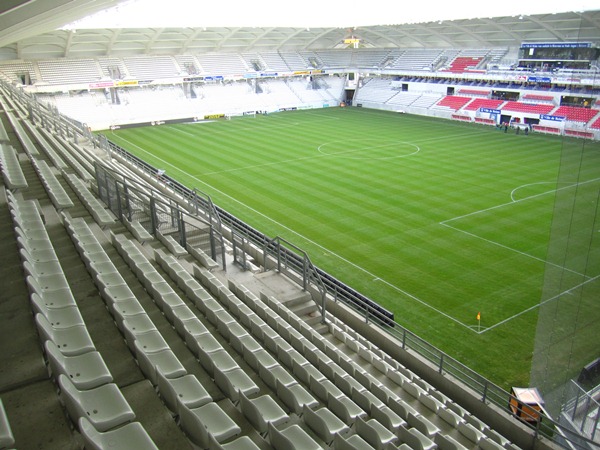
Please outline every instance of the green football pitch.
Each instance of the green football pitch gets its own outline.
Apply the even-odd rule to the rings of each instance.
[[[595,202],[600,185],[600,143],[500,130],[493,127],[359,108],[332,108],[287,112],[230,120],[126,129],[106,133],[109,139],[191,188],[197,188],[210,195],[215,203],[270,237],[281,236],[306,251],[315,264],[393,312],[398,323],[503,387],[528,386],[540,303],[548,284],[546,267],[560,268],[562,292],[571,292],[583,284],[594,286],[597,295],[600,270],[597,258],[584,258],[591,245],[596,255],[600,244],[585,233],[577,250],[548,257],[551,239],[558,237],[555,217],[562,211],[556,200],[572,201],[574,192],[588,192],[591,214],[598,215]],[[582,365],[590,361],[590,354],[580,354]]]

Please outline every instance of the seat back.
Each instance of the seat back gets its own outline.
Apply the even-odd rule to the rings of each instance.
[[[240,408],[242,413],[248,420],[252,424],[255,429],[262,433],[267,431],[266,423],[262,418],[261,412],[259,410],[256,406],[242,391],[238,390]]]
[[[64,355],[60,351],[54,342],[48,339],[44,344],[46,354],[49,364],[50,369],[56,381],[60,374],[64,374],[66,375],[65,371],[66,359]]]
[[[81,417],[86,416],[86,412],[82,404],[82,399],[80,391],[75,386],[66,375],[60,374],[58,377],[58,382],[60,389],[60,395],[62,400],[65,405],[71,419],[75,422]]]
[[[39,313],[35,315],[35,320],[38,331],[43,342],[49,340],[54,341],[54,330],[50,323],[44,315]]]

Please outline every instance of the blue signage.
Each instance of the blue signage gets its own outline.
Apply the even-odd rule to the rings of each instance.
[[[528,79],[529,82],[546,83],[551,83],[552,81],[553,80],[549,77],[543,77],[533,76],[529,76]]]
[[[558,116],[541,114],[540,116],[540,120],[556,121],[561,122],[566,120],[566,117],[564,116]]]
[[[487,108],[481,107],[480,110],[480,112],[484,113],[497,114],[501,114],[501,112],[500,110]]]
[[[588,48],[592,47],[592,43],[578,42],[567,42],[565,43],[522,43],[520,48]]]

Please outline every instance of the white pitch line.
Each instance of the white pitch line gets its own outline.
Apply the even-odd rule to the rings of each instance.
[[[556,300],[562,296],[568,294],[572,294],[572,291],[581,287],[600,278],[600,275],[594,276],[596,277],[589,278],[581,283],[566,290],[556,295],[526,309],[491,326],[478,333],[482,334],[528,312],[540,307],[545,304],[552,301]]]
[[[532,199],[542,196],[550,194],[582,185],[599,181],[600,177],[595,179],[589,180],[581,182],[574,183],[564,187],[558,188],[548,191],[533,195],[509,202],[500,204],[487,208],[476,211],[459,216],[454,217],[450,219],[440,222],[440,224],[446,224],[446,223],[482,213],[485,212],[490,211],[514,204],[514,203],[518,203]]]
[[[464,215],[459,216],[440,222],[439,224],[481,240],[529,258],[533,259],[586,278],[589,278],[589,276],[556,264],[530,254],[521,251],[495,241],[490,240],[481,236],[456,227],[448,224],[450,222],[485,212],[491,211],[496,209],[539,197],[545,195],[568,189],[582,185],[599,181],[600,178],[599,178],[571,184],[567,186],[526,197],[516,200],[469,213]],[[540,183],[531,183],[534,184],[542,184]]]
[[[579,276],[589,277],[585,275],[578,272],[556,264],[548,261],[545,259],[537,257],[528,253],[526,253],[508,246],[495,241],[493,241],[478,235],[461,229],[447,224],[447,223],[440,222],[440,225],[445,226],[459,232],[463,233],[467,235],[484,241],[488,243],[505,249],[510,251],[535,260],[555,267],[572,273]]]
[[[530,183],[522,185],[517,187],[511,191],[510,196],[511,200],[513,203],[518,201],[520,200],[515,200],[514,196],[517,191],[526,187],[545,184],[558,184],[555,182],[537,182],[535,183]],[[561,183],[563,184],[567,184],[571,185],[574,183]],[[556,190],[552,190],[553,193]]]

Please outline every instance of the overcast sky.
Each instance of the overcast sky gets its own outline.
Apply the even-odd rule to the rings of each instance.
[[[600,9],[600,0],[531,0],[519,1],[477,0],[430,0],[426,1],[378,0],[228,0],[128,0],[119,6],[74,23],[68,28],[166,27],[253,27],[343,27],[385,25],[431,21],[548,13]]]

